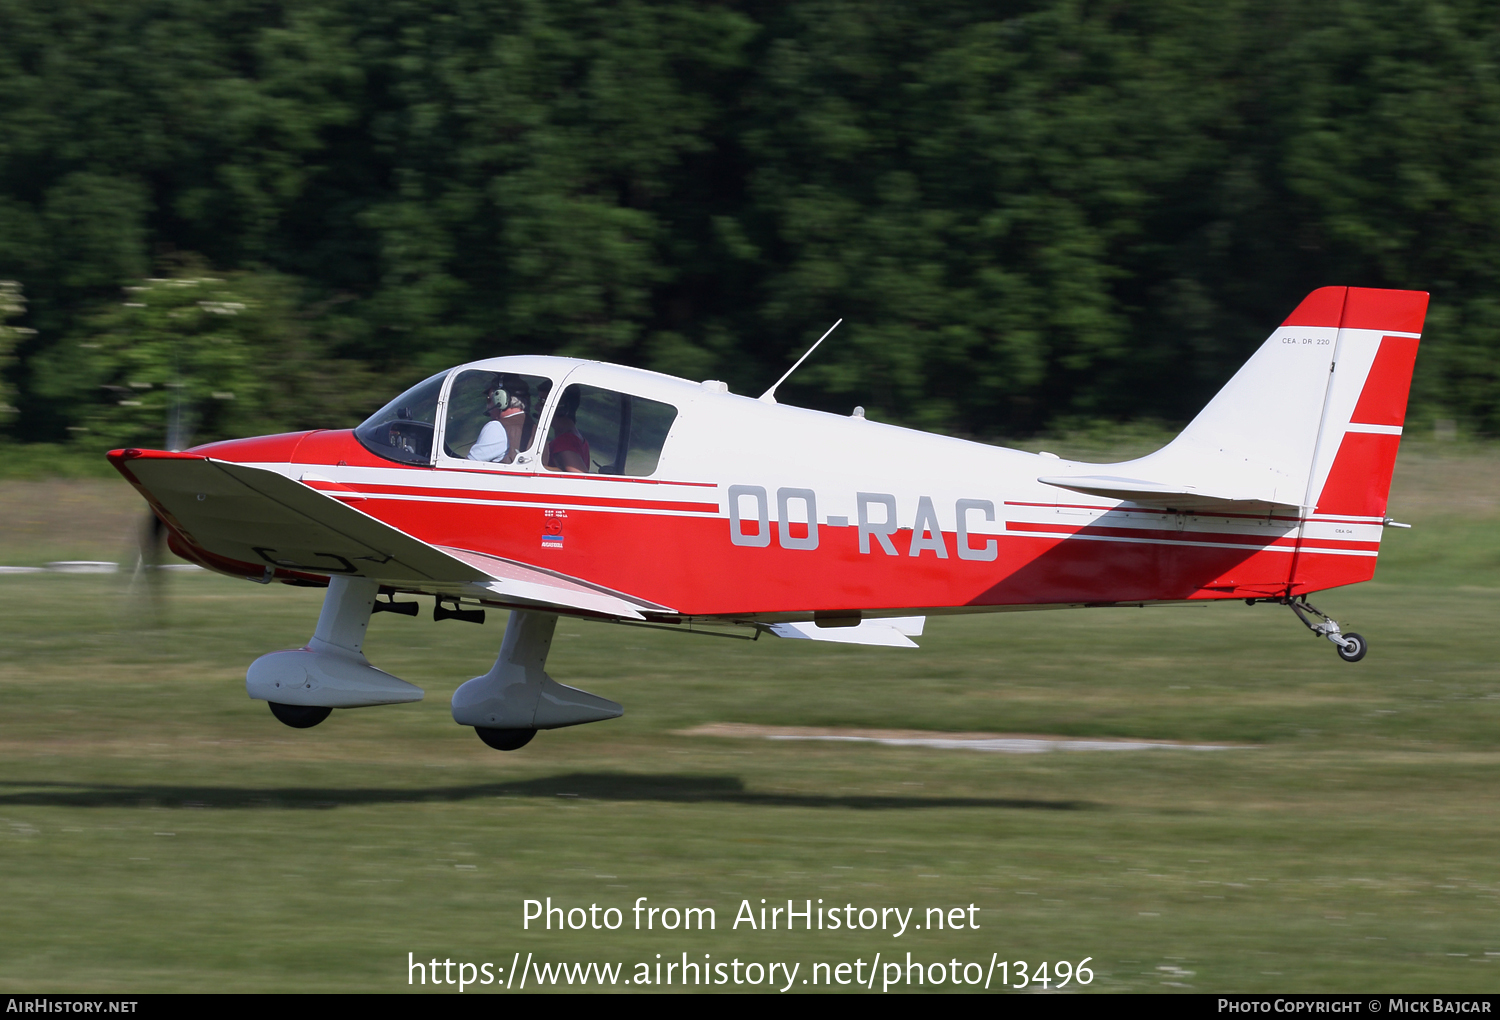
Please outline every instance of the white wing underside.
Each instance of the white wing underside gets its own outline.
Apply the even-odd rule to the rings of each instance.
[[[363,576],[405,590],[457,595],[543,609],[584,612],[642,621],[644,612],[672,613],[671,609],[527,565],[471,551],[431,545],[307,485],[272,470],[206,458],[146,457],[127,462],[128,469],[189,540],[216,556],[246,564],[332,576]]]

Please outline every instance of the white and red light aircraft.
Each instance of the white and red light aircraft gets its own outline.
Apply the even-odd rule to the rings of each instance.
[[[246,689],[292,727],[316,726],[332,709],[420,701],[422,690],[372,666],[360,650],[372,611],[417,612],[399,593],[435,596],[434,617],[482,620],[485,605],[512,611],[495,666],[455,691],[451,714],[495,748],[517,749],[540,730],[617,717],[619,704],[554,682],[543,670],[559,613],[685,631],[721,630],[869,644],[911,645],[927,614],[1241,600],[1283,602],[1349,662],[1364,657],[1366,643],[1306,603],[1308,593],[1370,579],[1375,567],[1387,501],[1427,299],[1424,292],[1325,287],[1309,295],[1173,443],[1137,461],[1099,465],[998,448],[790,406],[729,394],[725,385],[563,357],[503,357],[462,365],[418,383],[354,430],[324,430],[214,443],[183,452],[119,449],[108,457],[153,507],[177,555],[233,577],[329,587],[313,636],[304,648],[268,653],[249,666]]]

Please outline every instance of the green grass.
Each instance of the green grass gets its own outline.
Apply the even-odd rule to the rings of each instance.
[[[86,479],[103,479],[119,477],[106,459],[104,450],[85,450],[70,445],[35,443],[31,444],[14,444],[6,447],[6,456],[0,460],[0,480],[43,480],[55,478]]]
[[[541,735],[520,753],[494,753],[448,718],[448,696],[491,662],[503,628],[376,616],[367,647],[373,662],[427,689],[423,704],[338,712],[313,731],[290,731],[243,694],[244,667],[259,653],[306,640],[322,593],[174,574],[160,618],[118,576],[0,575],[0,987],[8,991],[406,990],[406,956],[510,964],[511,959],[649,962],[681,956],[801,963],[886,960],[1092,959],[1096,990],[1494,991],[1500,980],[1500,816],[1494,794],[1500,776],[1499,485],[1494,451],[1415,451],[1404,456],[1391,512],[1419,527],[1388,534],[1377,581],[1314,600],[1372,644],[1366,661],[1348,666],[1278,607],[1230,605],[931,619],[920,651],[730,642],[563,620],[548,668],[553,676],[624,703],[624,719]],[[1244,745],[1231,750],[996,754],[872,745],[689,737],[680,731],[711,722],[908,728],[1149,738]],[[884,907],[980,906],[978,931],[755,932],[730,928],[741,898]],[[0,553],[72,559],[123,547],[137,511],[125,486],[78,480],[69,522],[0,537]],[[714,906],[715,932],[522,931],[522,900],[548,897],[567,906]]]

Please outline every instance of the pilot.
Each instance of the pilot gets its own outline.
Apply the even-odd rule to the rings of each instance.
[[[526,415],[525,382],[514,376],[497,373],[485,390],[487,421],[467,453],[467,459],[497,463],[511,463],[519,450],[521,434]]]
[[[588,473],[590,463],[590,448],[588,442],[577,430],[576,419],[581,393],[577,388],[565,392],[553,417],[553,435],[546,446],[545,459],[548,469],[577,473]]]

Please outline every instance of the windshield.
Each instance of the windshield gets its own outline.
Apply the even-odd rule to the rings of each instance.
[[[407,464],[430,465],[432,461],[432,447],[437,404],[442,385],[449,372],[444,371],[410,388],[373,415],[355,429],[355,435],[364,446],[381,457]]]

